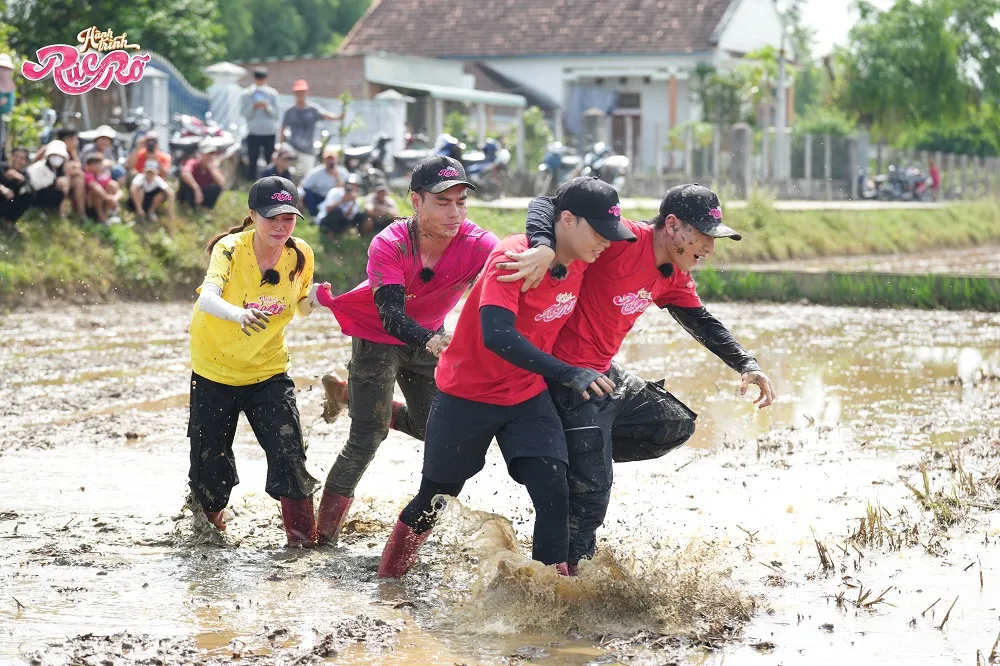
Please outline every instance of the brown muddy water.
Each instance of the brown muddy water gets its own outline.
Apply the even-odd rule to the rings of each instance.
[[[223,539],[185,508],[188,305],[93,306],[9,316],[0,324],[0,663],[79,664],[229,663],[452,664],[964,664],[987,663],[1000,628],[1000,316],[970,313],[860,310],[788,305],[716,305],[712,309],[754,351],[778,388],[779,403],[761,413],[736,392],[736,376],[658,311],[647,313],[622,350],[620,361],[646,378],[667,377],[667,387],[701,415],[691,444],[658,461],[620,465],[598,559],[584,565],[578,579],[561,579],[526,559],[532,518],[526,492],[507,478],[498,454],[443,519],[410,576],[399,583],[375,580],[378,557],[395,515],[418,487],[421,445],[397,433],[390,435],[363,481],[339,548],[295,552],[284,550],[277,504],[263,493],[264,457],[244,422],[235,447],[240,473]],[[321,312],[289,329],[311,471],[321,479],[345,440],[349,419],[322,423],[318,377],[332,367],[343,373],[350,347]]]

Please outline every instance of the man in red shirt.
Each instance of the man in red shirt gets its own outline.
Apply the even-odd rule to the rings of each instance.
[[[512,478],[525,485],[536,511],[532,557],[548,565],[558,565],[565,574],[569,532],[567,519],[566,448],[562,427],[546,387],[546,378],[588,398],[590,393],[600,396],[614,388],[598,371],[565,363],[548,354],[577,303],[584,271],[613,241],[634,239],[634,235],[621,223],[617,192],[607,184],[594,179],[579,179],[561,189],[558,196],[562,212],[553,229],[557,244],[555,263],[566,268],[562,279],[548,273],[537,288],[522,294],[518,284],[497,282],[506,251],[527,251],[528,241],[522,233],[505,239],[491,253],[462,310],[451,344],[441,353],[435,376],[439,391],[433,401],[425,432],[423,476],[418,495],[404,508],[385,547],[378,570],[379,577],[400,577],[410,568],[437,517],[433,500],[437,494],[457,496],[466,481],[483,469],[488,448],[495,436]]]
[[[613,482],[612,463],[656,459],[684,443],[693,434],[696,415],[663,387],[663,382],[642,381],[612,360],[642,312],[651,304],[667,310],[691,335],[742,375],[741,393],[745,394],[751,382],[760,386],[761,396],[755,401],[762,408],[771,404],[776,396],[770,382],[753,357],[738,344],[726,328],[703,307],[689,270],[714,251],[715,238],[741,239],[740,235],[722,222],[722,206],[714,192],[698,184],[676,186],[667,192],[651,224],[622,220],[638,238],[638,243],[616,244],[602,255],[583,282],[578,306],[557,339],[552,353],[558,359],[603,373],[617,387],[611,395],[585,400],[554,381],[548,384],[565,430],[569,454],[570,532],[569,564],[571,573],[581,558],[593,556],[597,530],[604,521]],[[533,244],[559,247],[551,228],[559,213],[558,202],[540,196],[529,205],[527,228]],[[525,278],[528,287],[537,279],[537,275]]]
[[[180,184],[177,198],[183,204],[193,207],[202,207],[213,209],[226,184],[225,176],[221,172],[217,165],[217,158],[218,148],[210,142],[205,141],[199,147],[199,157],[192,158],[185,163],[179,176]]]

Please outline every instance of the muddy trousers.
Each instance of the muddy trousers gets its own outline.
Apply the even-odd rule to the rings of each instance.
[[[325,485],[326,491],[346,497],[353,497],[357,484],[372,461],[380,445],[387,437],[390,427],[423,441],[430,405],[437,391],[433,375],[438,359],[424,349],[408,345],[381,344],[358,338],[352,338],[352,357],[348,365],[349,414],[351,418],[349,437],[328,475]],[[394,416],[392,407],[393,387],[397,382],[407,402],[398,408]]]
[[[647,382],[626,371],[615,362],[605,375],[617,386],[612,394],[585,402],[580,394],[559,384],[550,383],[549,389],[563,425],[568,447],[569,520],[570,534],[569,565],[577,564],[580,559],[593,557],[596,545],[596,532],[603,523],[609,505],[613,477],[612,462],[629,462],[655,459],[682,445],[694,433],[696,414],[663,388],[662,383]]]
[[[191,444],[189,480],[192,491],[206,512],[222,511],[228,504],[232,488],[239,483],[232,445],[235,437],[240,412],[244,413],[266,455],[267,471],[265,490],[272,498],[306,499],[312,496],[320,483],[306,471],[304,446],[292,380],[285,374],[276,375],[262,382],[247,386],[231,386],[215,382],[192,373],[188,435]]]

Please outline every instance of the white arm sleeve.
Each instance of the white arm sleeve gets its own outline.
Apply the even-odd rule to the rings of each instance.
[[[300,300],[297,304],[297,314],[303,317],[307,317],[311,314],[313,310],[313,306],[308,297]]]
[[[222,291],[216,284],[207,284],[202,286],[202,290],[199,298],[198,305],[199,309],[207,314],[211,315],[224,320],[238,323],[244,312],[244,309],[229,303],[222,298]]]

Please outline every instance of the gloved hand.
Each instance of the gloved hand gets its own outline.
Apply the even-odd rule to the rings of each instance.
[[[610,394],[614,390],[615,386],[610,380],[601,373],[591,369],[569,366],[568,370],[558,379],[559,383],[581,393],[585,400],[591,399],[589,391],[593,391],[594,397],[601,397],[606,393]]]
[[[240,326],[242,331],[250,337],[251,331],[258,332],[263,331],[269,321],[269,316],[265,313],[255,308],[244,309],[237,322]]]

